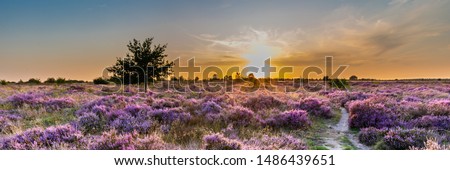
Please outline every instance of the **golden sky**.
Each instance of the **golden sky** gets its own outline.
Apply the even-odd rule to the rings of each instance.
[[[34,77],[44,80],[48,77],[63,77],[72,79],[91,80],[102,75],[102,69],[112,65],[117,57],[123,57],[127,54],[126,43],[134,38],[143,40],[147,37],[155,37],[156,43],[168,43],[168,53],[171,60],[179,57],[183,62],[195,56],[196,64],[204,68],[208,66],[218,66],[224,68],[232,66],[261,66],[264,60],[270,57],[276,67],[291,66],[295,67],[294,73],[288,76],[298,77],[305,67],[310,66],[324,67],[324,56],[333,56],[335,65],[348,65],[349,67],[342,76],[347,78],[352,75],[369,78],[391,79],[398,78],[450,78],[450,2],[446,0],[415,1],[411,0],[349,1],[344,0],[336,1],[213,1],[130,2],[126,1],[80,1],[68,2],[48,1],[0,1],[0,78],[12,81]]]

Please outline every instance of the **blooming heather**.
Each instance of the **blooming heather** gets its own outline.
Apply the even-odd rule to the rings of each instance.
[[[212,135],[208,135],[204,136],[203,140],[204,142],[204,149],[209,150],[239,150],[242,148],[242,144],[238,141],[226,138],[221,134],[210,134]]]
[[[430,138],[434,136],[435,135],[431,132],[424,129],[419,129],[416,128],[412,129],[392,129],[388,131],[384,137],[383,141],[384,143],[387,147],[387,149],[400,150],[410,149],[412,147],[420,147],[418,148],[424,147],[424,145],[428,138]]]
[[[428,115],[410,121],[409,124],[409,126],[422,128],[438,130],[443,130],[445,131],[450,130],[450,116],[432,116]]]
[[[268,109],[282,106],[283,104],[280,100],[272,96],[268,95],[259,95],[250,98],[245,101],[242,105],[255,111],[266,109]]]
[[[239,126],[244,126],[248,125],[252,123],[252,121],[256,120],[256,118],[254,118],[255,115],[253,111],[244,107],[239,106],[235,106],[237,107],[234,107],[227,113],[226,120],[231,124]]]
[[[395,117],[390,109],[388,109],[385,105],[381,103],[377,103],[373,101],[368,99],[363,101],[354,101],[349,105],[350,109],[349,127],[354,128],[359,128],[374,127],[378,128],[391,127],[395,125]]]
[[[330,118],[333,116],[329,102],[321,99],[315,98],[307,98],[305,99],[304,99],[298,103],[295,104],[295,108],[300,110],[304,110],[311,114],[312,115],[326,118]]]
[[[99,137],[92,139],[94,140],[89,147],[89,149],[96,150],[159,150],[166,149],[166,145],[164,141],[160,138],[158,136],[152,135],[141,137],[135,132],[132,133],[120,134],[115,130],[112,130],[105,132]]]
[[[375,145],[378,141],[381,141],[384,137],[388,130],[386,129],[379,129],[372,127],[368,127],[370,128],[363,128],[359,133],[358,137],[360,142],[366,145],[371,146]]]
[[[63,125],[61,126],[57,126],[46,128],[48,129],[36,128],[30,129],[20,134],[11,137],[3,138],[0,142],[0,148],[3,149],[21,150],[25,149],[29,150],[30,149],[49,149],[60,146],[64,144],[71,145],[75,147],[81,140],[83,136],[80,131],[76,130],[73,126],[69,125]]]
[[[266,124],[270,126],[280,128],[297,129],[302,128],[306,128],[310,126],[311,122],[308,117],[308,113],[306,111],[302,110],[289,110],[289,111],[282,112],[284,113],[274,115],[266,120]]]

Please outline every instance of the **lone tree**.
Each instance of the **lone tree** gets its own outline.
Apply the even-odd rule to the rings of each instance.
[[[147,91],[148,82],[149,78],[151,81],[156,80],[160,80],[172,73],[172,67],[175,64],[164,59],[168,56],[165,53],[168,44],[162,45],[153,45],[152,42],[154,38],[146,38],[142,43],[138,40],[134,39],[127,45],[129,52],[124,58],[117,58],[116,64],[109,68],[108,69],[109,72],[114,73],[112,78],[122,80],[124,84],[134,84],[144,82],[145,91]]]

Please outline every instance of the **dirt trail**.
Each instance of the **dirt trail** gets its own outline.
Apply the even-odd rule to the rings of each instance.
[[[345,108],[341,108],[341,117],[339,121],[336,125],[328,125],[329,129],[324,133],[323,141],[324,139],[325,144],[329,149],[334,150],[342,150],[346,148],[346,145],[352,144],[355,148],[356,149],[366,150],[370,150],[370,148],[360,143],[355,135],[349,132],[348,121],[349,117],[349,113],[347,112]],[[347,138],[349,143],[345,144],[343,138]]]

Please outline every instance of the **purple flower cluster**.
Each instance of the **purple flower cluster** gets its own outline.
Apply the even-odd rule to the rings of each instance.
[[[294,106],[297,109],[304,110],[308,112],[311,115],[327,118],[331,118],[333,115],[332,111],[331,110],[330,103],[327,101],[322,99],[316,98],[307,98],[302,100],[298,103],[295,103]]]
[[[349,106],[350,110],[349,127],[354,128],[359,128],[374,127],[378,128],[391,127],[396,125],[396,117],[390,109],[380,102],[374,101],[371,99],[367,99],[362,101],[356,101],[352,102]]]
[[[266,120],[265,121],[266,125],[273,127],[280,128],[297,129],[306,128],[310,126],[311,122],[308,117],[308,113],[306,111],[302,110],[290,110],[284,112],[280,114],[277,114],[272,116]]]
[[[115,130],[112,130],[105,132],[100,136],[93,139],[93,141],[89,147],[89,149],[96,150],[160,150],[167,149],[167,145],[165,143],[161,138],[155,135],[150,135],[142,137],[139,137],[138,133],[134,132],[132,133],[120,134]]]
[[[14,106],[15,107],[20,107],[26,105],[33,106],[31,107],[36,107],[38,106],[45,101],[44,99],[45,95],[40,93],[35,93],[30,92],[26,93],[16,94],[8,97],[6,101],[8,103]]]
[[[181,106],[181,102],[178,100],[172,98],[168,98],[166,99],[162,99],[154,100],[152,106],[152,107],[157,109],[170,108],[180,107]]]
[[[200,115],[204,117],[207,121],[212,122],[219,120],[219,119],[222,115],[220,114],[222,110],[222,106],[213,101],[205,101],[201,106],[200,111],[197,111],[197,115]]]
[[[424,145],[428,138],[435,136],[433,133],[424,129],[419,129],[416,128],[412,129],[390,129],[390,130],[386,132],[386,134],[383,139],[383,143],[388,147],[386,149],[400,150],[404,150],[409,149],[412,147],[416,147],[420,148],[424,147]]]
[[[224,137],[222,134],[210,134],[212,135],[208,135],[204,136],[203,140],[204,142],[204,149],[209,150],[240,150],[242,149],[242,145],[241,142]]]
[[[0,149],[17,150],[22,150],[27,149],[25,150],[36,149],[51,149],[56,147],[60,147],[65,144],[75,147],[81,141],[83,137],[80,131],[76,130],[73,126],[69,125],[63,125],[59,126],[50,127],[46,129],[36,128],[30,129],[20,134],[11,137],[3,138],[0,142]]]
[[[249,150],[307,150],[308,148],[305,142],[301,140],[290,135],[283,135],[279,137],[271,137],[267,135],[264,135],[260,138],[251,138],[251,139],[244,142],[244,149]]]
[[[247,108],[239,106],[235,106],[237,107],[233,107],[229,113],[227,113],[226,118],[227,121],[231,124],[238,126],[246,126],[257,120],[255,117],[255,113],[251,110]]]
[[[169,108],[165,107],[159,108],[153,108],[144,104],[139,105],[131,104],[137,101],[136,97],[131,99],[123,96],[107,96],[87,104],[75,113],[79,116],[78,123],[85,133],[94,133],[109,129],[115,129],[121,133],[127,133],[135,131],[142,133],[148,133],[152,126],[156,123],[170,127],[170,124],[176,121],[185,122],[189,121],[191,119],[191,115],[179,107]],[[117,102],[117,104],[113,106],[113,102]]]
[[[432,115],[441,116],[450,116],[450,100],[434,100],[436,101],[431,101],[427,106],[428,114]]]
[[[69,98],[59,98],[57,99],[49,99],[44,102],[44,104],[45,108],[49,111],[60,110],[58,109],[69,108],[74,107],[75,103],[74,105],[75,101],[73,99]]]
[[[364,128],[360,130],[358,137],[360,142],[368,146],[372,146],[383,139],[386,134],[388,130],[386,129],[379,129],[372,127],[368,127],[370,128]]]
[[[442,130],[447,131],[445,130],[450,130],[450,116],[432,116],[428,115],[410,121],[408,124],[411,127],[425,128],[427,129],[434,130],[438,130],[438,131]]]
[[[245,101],[242,105],[255,111],[259,111],[260,110],[274,108],[283,106],[283,102],[276,98],[272,96],[268,95],[259,95],[257,96],[251,97]]]
[[[74,99],[68,98],[50,98],[45,95],[46,94],[40,93],[36,93],[28,92],[30,93],[25,93],[13,95],[7,98],[6,102],[14,106],[15,107],[21,107],[25,105],[35,108],[39,107],[43,107],[49,111],[49,112],[61,109],[74,107],[75,103]]]

